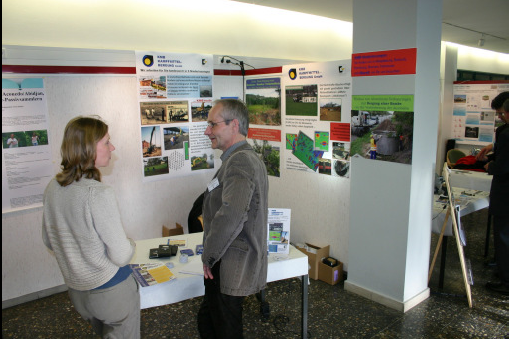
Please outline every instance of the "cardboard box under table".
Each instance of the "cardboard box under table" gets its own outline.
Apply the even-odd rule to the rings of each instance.
[[[176,223],[176,228],[171,229],[163,225],[162,230],[162,235],[163,237],[167,237],[172,236],[185,234],[184,233],[182,226],[178,223]]]
[[[326,282],[331,285],[334,285],[338,283],[343,280],[343,263],[338,261],[338,265],[333,267],[326,265],[321,260],[318,264],[318,276],[319,280]]]
[[[322,259],[329,256],[329,245],[322,247],[306,243],[307,249],[304,247],[297,247],[300,251],[307,255],[308,259],[308,263],[310,267],[309,270],[309,278],[316,280],[319,280],[318,273],[319,264]]]

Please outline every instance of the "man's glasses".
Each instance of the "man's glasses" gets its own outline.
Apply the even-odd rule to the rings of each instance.
[[[229,119],[225,120],[216,122],[207,122],[208,127],[213,128],[220,123],[226,122],[225,123],[232,121],[231,120],[233,119]]]

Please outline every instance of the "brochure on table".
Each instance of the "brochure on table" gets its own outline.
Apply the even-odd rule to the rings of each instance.
[[[291,209],[269,208],[268,217],[268,249],[269,253],[285,254],[289,254],[290,233],[290,229]]]

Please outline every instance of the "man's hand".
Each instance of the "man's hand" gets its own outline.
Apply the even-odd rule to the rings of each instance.
[[[488,170],[490,162],[488,164],[487,162],[484,166],[485,171],[486,170],[487,173],[488,171]]]
[[[204,275],[205,279],[213,279],[213,274],[212,276],[211,268],[205,265],[203,265],[203,267]]]
[[[476,160],[481,161],[487,161],[487,157],[486,154],[492,151],[493,145],[494,144],[489,144],[481,149],[480,151],[476,156]]]

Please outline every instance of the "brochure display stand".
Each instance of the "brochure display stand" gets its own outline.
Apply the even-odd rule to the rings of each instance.
[[[450,216],[452,219],[452,228],[454,237],[456,241],[462,271],[467,297],[468,302],[470,309],[473,305],[470,285],[473,285],[473,278],[468,259],[466,259],[463,248],[466,244],[466,240],[464,232],[461,227],[459,215],[459,209],[455,204],[449,180],[450,169],[444,163],[443,176],[446,184],[449,202],[447,208],[447,212],[441,231],[430,268],[428,278],[428,282],[430,281],[437,255],[441,246],[448,219]]]

